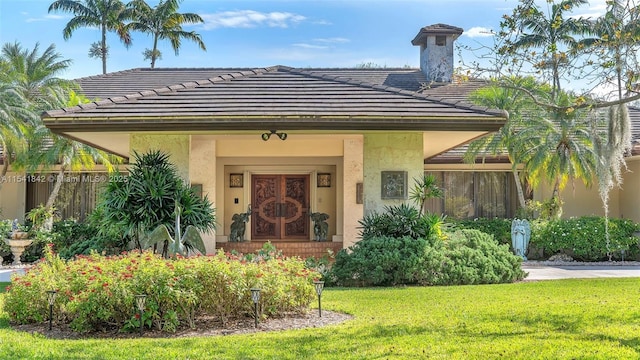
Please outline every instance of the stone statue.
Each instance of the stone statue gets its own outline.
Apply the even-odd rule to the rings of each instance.
[[[230,231],[229,242],[241,242],[245,240],[244,236],[245,236],[246,223],[248,222],[251,214],[251,206],[249,205],[246,213],[233,214],[232,219],[232,223],[230,227]]]
[[[531,230],[529,222],[525,219],[514,219],[512,222],[511,231],[512,241],[512,245],[515,255],[519,256],[523,258],[523,260],[527,260],[526,255],[527,250],[531,234]]]
[[[314,223],[314,233],[316,241],[326,241],[327,239],[329,224],[325,221],[329,218],[329,214],[316,212],[309,215]]]

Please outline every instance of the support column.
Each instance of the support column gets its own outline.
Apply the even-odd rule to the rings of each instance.
[[[192,140],[190,158],[189,175],[192,185],[197,184],[202,185],[202,195],[208,197],[215,209],[216,207],[216,141],[212,139],[203,139],[201,140]],[[207,254],[215,253],[216,240],[215,242],[216,234],[214,232],[207,234],[202,234]],[[216,216],[219,216],[218,212],[216,210]],[[217,221],[218,225],[221,222]]]
[[[169,154],[169,161],[176,166],[179,176],[188,184],[190,183],[189,178],[190,173],[189,171],[190,159],[191,139],[191,135],[141,134],[132,134],[130,137],[130,153],[133,154],[134,149],[141,155],[149,151],[159,150]]]
[[[357,204],[356,193],[357,184],[363,182],[363,138],[357,139],[348,139],[344,140],[343,170],[343,211],[341,217],[339,213],[337,218],[342,218],[343,238],[343,248],[347,248],[359,240],[359,221],[363,216],[363,204]]]
[[[388,133],[368,133],[364,135],[364,157],[363,161],[364,169],[364,215],[374,212],[383,212],[385,206],[399,205],[408,201],[409,190],[413,185],[415,178],[421,178],[424,171],[424,161],[423,138],[422,132],[392,132]],[[402,199],[382,199],[382,171],[407,171],[406,198]]]

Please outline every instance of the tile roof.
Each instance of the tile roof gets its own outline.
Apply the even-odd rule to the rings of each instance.
[[[435,84],[428,86],[420,70],[412,69],[295,69],[282,66],[250,69],[138,69],[79,79],[79,83],[87,97],[102,99],[72,108],[48,111],[42,117],[53,131],[104,131],[125,128],[129,130],[235,130],[276,128],[284,130],[431,130],[497,130],[505,121],[506,113],[467,103],[463,93],[468,90],[463,86]]]
[[[467,143],[432,157],[425,159],[425,164],[459,164],[464,163],[463,157],[468,148]],[[640,107],[632,106],[628,106],[631,123],[632,137],[632,148],[631,155],[640,155]],[[488,155],[484,159],[479,158],[475,161],[478,163],[509,163],[508,157],[505,155],[494,156]]]

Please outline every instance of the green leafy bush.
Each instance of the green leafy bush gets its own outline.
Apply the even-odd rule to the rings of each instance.
[[[439,272],[434,270],[442,260],[442,253],[432,246],[423,238],[414,239],[408,236],[398,238],[389,236],[379,236],[361,240],[348,249],[349,251],[342,250],[336,255],[336,259],[329,273],[327,282],[341,286],[383,286],[405,284],[428,284],[436,281],[432,278]]]
[[[491,284],[512,282],[523,279],[525,275],[520,266],[523,259],[512,254],[508,245],[501,245],[490,235],[474,229],[462,229],[449,234],[448,239],[445,243],[445,262],[442,268],[442,274],[439,278],[439,285]]]
[[[392,237],[399,238],[407,236],[414,239],[421,238],[430,238],[430,228],[428,218],[420,214],[419,210],[411,206],[404,204],[397,206],[389,206],[385,207],[385,212],[381,213],[374,212],[367,215],[359,222],[362,228],[361,237],[364,240],[375,237]]]
[[[266,317],[293,311],[304,311],[315,298],[313,283],[321,275],[305,268],[301,259],[277,257],[267,260],[248,261],[242,258],[220,252],[214,256],[204,256],[166,260],[149,252],[135,252],[107,257],[94,254],[66,262],[48,250],[45,260],[34,266],[23,277],[14,278],[5,296],[4,309],[12,322],[23,324],[43,321],[47,312],[46,291],[52,289],[58,290],[54,311],[57,322],[69,323],[71,328],[80,332],[115,328],[132,331],[142,320],[145,326],[152,326],[163,331],[173,331],[182,326],[194,326],[196,316],[207,315],[226,321],[231,318],[240,318],[252,313],[253,305],[249,289],[255,286],[262,289],[260,304],[261,316]],[[142,319],[137,318],[134,305],[136,294],[147,294],[146,308]]]
[[[4,220],[0,220],[0,264],[4,264],[13,262],[13,256],[10,249],[9,245],[3,240],[8,237],[11,231],[12,224],[11,220],[6,219]]]
[[[501,244],[511,244],[511,219],[497,218],[475,218],[477,219],[457,220],[453,220],[452,224],[457,228],[462,229],[475,229],[491,235]]]
[[[562,219],[547,221],[541,220],[532,222],[532,230],[531,245],[542,250],[544,258],[559,253],[565,253],[578,260],[585,261],[595,261],[608,260],[607,251],[607,245],[605,233],[605,219],[601,217],[579,217],[581,218]],[[633,233],[639,230],[638,224],[626,219],[609,219],[610,250],[614,259],[620,259],[622,255],[621,249],[625,252],[625,259],[636,259],[640,252],[638,245],[638,239]]]

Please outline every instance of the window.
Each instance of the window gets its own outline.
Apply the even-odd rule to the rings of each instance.
[[[109,174],[105,173],[75,173],[71,174],[66,174],[55,205],[60,216],[64,219],[69,218],[74,218],[84,222],[87,215],[95,209],[99,194],[109,179]],[[27,181],[26,198],[26,210],[28,211],[39,206],[41,204],[45,204],[54,187],[55,183],[56,173],[37,175],[27,177],[37,181]]]
[[[429,211],[458,219],[483,217],[488,218],[498,217],[503,218],[513,218],[517,209],[517,194],[512,174],[508,172],[450,172],[444,171],[442,172],[426,172],[435,176],[444,191],[444,197],[439,199],[430,199],[425,206]]]
[[[446,36],[442,35],[436,35],[435,42],[436,45],[439,46],[446,46]]]

